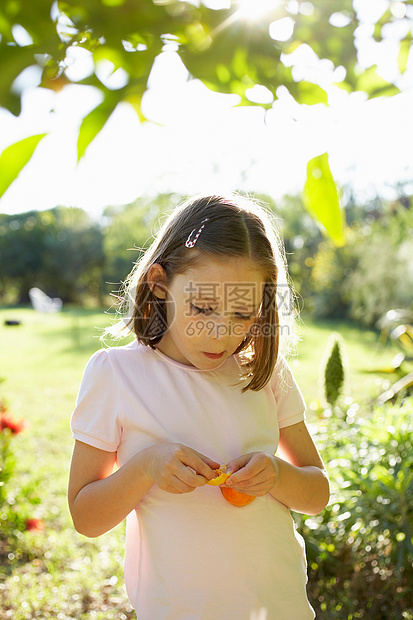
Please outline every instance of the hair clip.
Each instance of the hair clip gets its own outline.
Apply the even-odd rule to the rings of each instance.
[[[201,222],[202,224],[198,231],[193,240],[191,240],[191,238],[193,234],[196,230],[196,228],[192,230],[192,231],[188,237],[185,244],[185,247],[189,248],[193,248],[195,245],[202,231],[205,226],[205,221],[206,223],[209,219],[210,218],[206,218]]]

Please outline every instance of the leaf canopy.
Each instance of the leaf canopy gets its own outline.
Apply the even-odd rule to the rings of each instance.
[[[328,103],[328,95],[317,71],[307,74],[300,69],[299,57],[310,51],[321,67],[339,68],[337,85],[350,92],[362,90],[370,97],[395,95],[398,91],[398,78],[406,72],[411,55],[413,24],[413,0],[384,0],[383,13],[378,15],[354,8],[352,0],[330,0],[324,3],[313,0],[235,0],[221,5],[226,8],[212,9],[205,0],[35,0],[2,0],[0,8],[0,105],[16,116],[21,112],[22,80],[16,81],[28,67],[36,67],[40,75],[39,87],[57,91],[72,83],[92,86],[101,92],[103,102],[82,120],[78,142],[79,160],[120,102],[126,101],[132,104],[140,119],[144,120],[141,104],[157,56],[166,52],[178,54],[192,78],[200,79],[212,91],[239,95],[239,105],[259,105],[270,109],[283,86],[297,102],[307,104]],[[395,64],[400,70],[391,82],[383,78],[374,61],[367,69],[360,66],[358,52],[359,42],[363,36],[381,46],[390,36],[398,51]],[[75,81],[70,70],[72,53],[81,48],[92,60],[90,73]],[[102,81],[100,69],[103,63],[110,64],[114,72],[122,70],[123,85]],[[307,197],[314,213],[323,207],[314,207],[313,195],[317,184],[307,179]],[[264,87],[265,101],[255,100],[248,91],[255,86]],[[12,169],[1,180],[3,192],[16,176]],[[28,142],[21,145],[20,163],[27,159]],[[323,171],[322,182],[326,184],[328,161],[319,168]],[[337,227],[336,238],[341,238]]]
[[[0,80],[0,104],[15,114],[20,113],[19,94],[13,86],[15,80],[26,67],[39,66],[42,72],[41,87],[52,89],[72,81],[68,72],[71,48],[79,47],[90,52],[94,65],[93,73],[76,83],[92,84],[101,91],[105,99],[134,100],[139,105],[156,57],[165,51],[173,51],[179,55],[192,77],[200,79],[210,88],[218,92],[239,94],[241,104],[252,104],[245,95],[246,90],[256,84],[265,86],[276,100],[278,86],[285,86],[299,103],[326,103],[326,94],[316,79],[297,79],[293,53],[303,46],[310,48],[319,59],[331,61],[331,68],[345,67],[341,86],[350,91],[363,90],[370,96],[395,93],[395,85],[375,76],[373,65],[367,80],[358,64],[357,38],[361,36],[360,26],[364,25],[351,0],[330,0],[326,2],[274,2],[267,11],[262,0],[256,0],[256,15],[245,0],[230,2],[229,8],[213,9],[199,1],[163,0],[46,0],[3,0],[0,10],[0,62],[2,69]],[[373,36],[381,42],[385,37],[385,26],[392,26],[399,44],[399,64],[401,74],[405,70],[412,40],[413,0],[394,3],[389,0],[387,10],[376,20]],[[126,87],[110,93],[97,77],[96,69],[102,60],[111,61],[115,69],[122,68],[126,76]],[[283,24],[289,26],[283,31]]]

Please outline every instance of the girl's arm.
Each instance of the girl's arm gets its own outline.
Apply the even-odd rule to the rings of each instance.
[[[90,537],[96,537],[113,528],[124,519],[151,487],[153,483],[143,474],[143,467],[140,458],[132,459],[123,467],[113,473],[116,460],[116,453],[101,450],[76,440],[73,453],[70,473],[68,495],[69,506],[75,528],[80,533]]]
[[[280,429],[279,451],[283,458],[258,452],[245,455],[229,463],[228,468],[236,472],[226,481],[226,485],[248,494],[259,496],[269,493],[276,499],[294,511],[310,515],[318,514],[327,505],[329,498],[329,484],[327,474],[321,458],[304,422]]]
[[[96,537],[110,530],[122,521],[138,504],[155,483],[163,490],[173,493],[189,493],[216,476],[215,471],[219,464],[190,448],[179,444],[167,443],[154,445],[141,451],[115,472],[116,453],[104,451],[76,440],[73,454],[69,481],[68,500],[73,522],[77,531],[89,537]]]
[[[278,469],[278,473],[275,484],[270,493],[274,497],[294,511],[314,516],[324,509],[329,500],[330,494],[328,476],[321,458],[304,421],[300,423],[280,429],[279,452],[285,459],[274,457]]]

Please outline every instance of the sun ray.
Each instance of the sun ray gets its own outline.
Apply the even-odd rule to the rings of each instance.
[[[238,7],[236,13],[238,19],[253,21],[258,21],[264,18],[278,7],[280,3],[280,0],[238,0],[233,4]]]
[[[236,22],[241,21],[255,23],[253,22],[258,22],[266,18],[279,8],[282,0],[237,0],[230,3],[236,10],[216,28],[212,34],[215,35],[231,26]]]

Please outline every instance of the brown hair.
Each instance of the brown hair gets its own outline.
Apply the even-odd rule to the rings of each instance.
[[[176,275],[184,273],[207,255],[213,257],[240,257],[250,259],[266,274],[264,290],[259,313],[252,329],[234,353],[240,353],[239,360],[247,372],[243,377],[251,377],[251,381],[242,389],[260,390],[266,385],[272,374],[280,351],[287,354],[295,336],[292,291],[288,281],[284,250],[269,211],[255,200],[234,194],[229,196],[196,196],[175,209],[164,222],[151,245],[135,265],[124,284],[121,329],[134,332],[139,342],[152,347],[160,341],[167,328],[165,300],[156,297],[148,283],[148,272],[155,262],[164,268],[167,286]],[[185,242],[194,230],[198,231],[204,219],[209,218],[193,249],[185,247]],[[279,320],[280,309],[283,315],[283,326]]]

